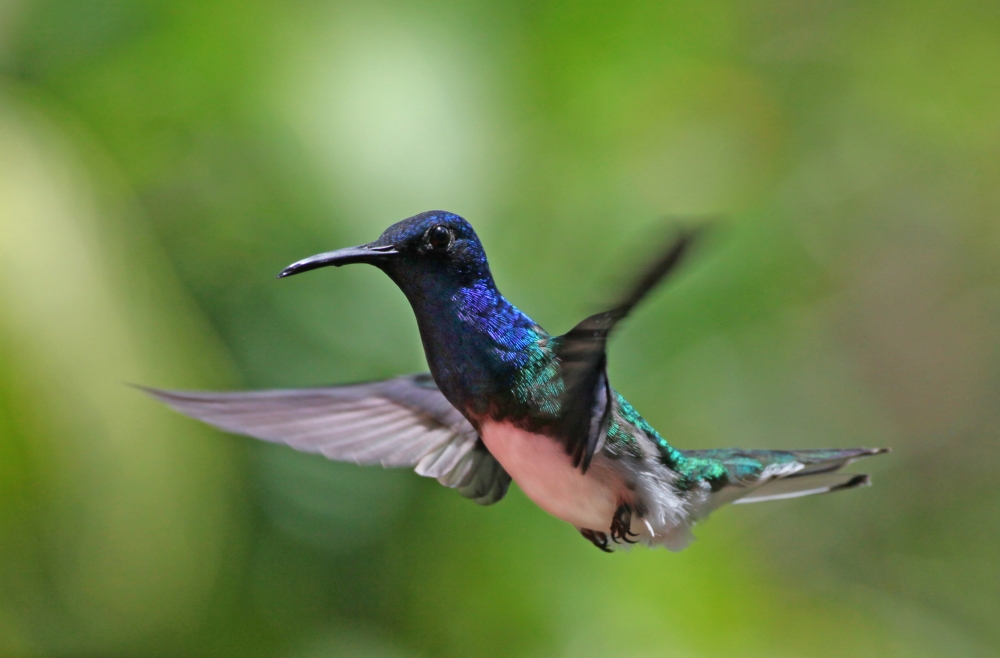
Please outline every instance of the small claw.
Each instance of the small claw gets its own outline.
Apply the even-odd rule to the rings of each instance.
[[[606,534],[602,532],[584,528],[580,529],[581,534],[598,548],[604,552],[609,553],[613,552],[608,546],[608,539]]]
[[[639,543],[628,538],[631,537],[637,537],[638,533],[631,533],[631,527],[632,509],[629,504],[623,503],[616,511],[611,523],[611,532],[612,540],[616,543],[624,542],[630,544]]]

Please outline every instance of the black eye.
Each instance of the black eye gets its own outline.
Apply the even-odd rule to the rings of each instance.
[[[454,237],[452,231],[444,225],[436,225],[427,230],[425,236],[425,240],[428,246],[435,252],[445,252],[452,244]]]

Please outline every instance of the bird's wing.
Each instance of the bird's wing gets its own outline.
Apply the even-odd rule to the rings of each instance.
[[[606,347],[608,337],[615,326],[665,277],[676,268],[698,235],[698,231],[685,231],[678,234],[659,258],[649,266],[631,287],[619,303],[609,310],[584,319],[569,332],[556,339],[555,353],[559,360],[564,384],[561,400],[561,420],[555,429],[565,443],[574,465],[579,467],[585,472],[592,458],[601,448],[612,409],[612,392],[606,376]]]
[[[300,451],[321,454],[332,460],[354,462],[358,464],[413,468],[419,475],[437,478],[441,483],[482,504],[492,504],[504,497],[511,478],[488,451],[472,426],[438,389],[429,374],[419,374],[382,381],[343,386],[232,392],[199,392],[169,391],[147,388],[141,389],[178,411],[227,431],[287,445]]]

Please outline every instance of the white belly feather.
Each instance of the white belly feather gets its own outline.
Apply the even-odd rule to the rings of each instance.
[[[545,511],[577,527],[609,533],[612,520],[619,505],[641,501],[646,512],[640,519],[633,516],[632,529],[642,544],[680,550],[691,541],[690,527],[695,519],[692,510],[707,501],[708,487],[691,492],[692,497],[684,498],[675,493],[671,484],[674,475],[665,469],[655,470],[626,460],[614,461],[601,454],[595,456],[586,474],[573,467],[570,457],[560,443],[548,437],[532,433],[505,422],[485,421],[480,428],[482,439],[491,453],[529,498]]]
[[[481,436],[488,449],[529,498],[545,511],[577,527],[608,532],[616,509],[622,503],[623,485],[619,478],[596,459],[585,474],[573,466],[570,457],[563,446],[549,437],[537,435],[504,422],[487,421],[481,425]]]

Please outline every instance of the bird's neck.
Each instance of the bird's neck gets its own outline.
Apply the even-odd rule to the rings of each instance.
[[[488,274],[458,284],[426,278],[416,285],[401,286],[412,306],[417,320],[427,360],[435,380],[447,398],[468,416],[475,418],[519,412],[522,405],[517,396],[517,389],[524,386],[525,375],[545,357],[548,334],[528,317],[505,299]]]

